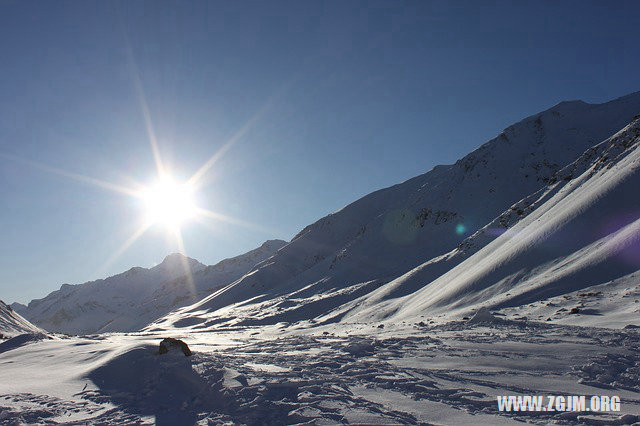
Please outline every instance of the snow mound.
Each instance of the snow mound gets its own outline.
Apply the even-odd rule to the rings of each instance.
[[[26,333],[14,337],[1,343],[0,344],[0,354],[7,351],[18,348],[27,344],[44,340],[51,339],[51,337],[43,333]]]
[[[372,342],[360,341],[356,341],[345,346],[343,350],[348,353],[354,356],[367,356],[371,355],[375,353],[375,346]]]
[[[624,389],[636,392],[640,392],[640,367],[637,363],[637,358],[631,355],[613,354],[605,354],[591,360],[588,364],[574,367],[574,371],[580,376],[579,383],[605,389]]]
[[[131,411],[141,415],[155,415],[157,424],[194,424],[198,413],[202,411],[212,411],[225,404],[223,397],[215,387],[195,371],[192,365],[192,357],[186,357],[179,351],[172,351],[163,355],[158,354],[157,346],[149,345],[142,345],[128,350],[88,373],[86,377],[94,383],[97,389],[84,394],[86,398],[93,401],[102,401],[106,398],[116,405],[126,406]]]
[[[489,309],[485,307],[481,307],[483,308],[478,309],[474,315],[469,321],[471,323],[493,323],[499,320],[493,315],[491,313]]]

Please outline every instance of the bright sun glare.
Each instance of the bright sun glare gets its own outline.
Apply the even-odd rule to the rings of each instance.
[[[214,211],[196,205],[196,190],[200,188],[204,177],[208,172],[241,137],[266,110],[268,104],[259,111],[212,155],[194,174],[185,181],[175,180],[162,160],[152,124],[148,106],[140,87],[137,92],[158,177],[155,183],[144,187],[134,181],[131,187],[36,163],[29,163],[47,171],[102,188],[132,197],[140,201],[144,210],[144,221],[109,258],[101,269],[104,269],[138,240],[151,226],[158,225],[164,227],[180,252],[186,253],[182,236],[181,227],[186,221],[195,220],[204,225],[208,224],[205,220],[213,220],[272,234],[272,231],[248,222]],[[185,262],[185,272],[190,278],[190,270]],[[134,75],[134,80],[139,83],[139,76]]]
[[[154,184],[142,190],[140,196],[144,203],[146,214],[146,220],[148,225],[159,224],[171,228],[176,228],[189,219],[193,218],[196,214],[197,210],[194,201],[194,190],[189,184],[179,184],[169,177],[164,177]]]

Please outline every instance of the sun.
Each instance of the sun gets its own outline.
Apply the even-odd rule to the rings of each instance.
[[[195,217],[197,210],[194,200],[194,190],[191,185],[178,183],[172,178],[168,176],[164,176],[153,184],[141,190],[139,196],[143,202],[145,210],[145,217],[147,225],[162,225],[169,228],[178,228],[186,221]]]

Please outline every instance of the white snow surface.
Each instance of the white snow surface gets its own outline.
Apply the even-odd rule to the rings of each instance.
[[[158,355],[158,344],[165,335],[152,333],[112,334],[35,341],[6,348],[11,340],[0,344],[0,424],[138,424],[177,425],[241,424],[256,425],[311,424],[445,424],[449,425],[556,424],[632,424],[640,419],[640,373],[638,366],[640,348],[638,331],[579,327],[518,320],[477,322],[453,321],[435,327],[422,324],[390,325],[382,330],[366,325],[335,325],[331,328],[300,331],[270,326],[206,333],[188,333],[177,335],[189,344],[194,354],[187,358],[178,351]],[[617,395],[622,399],[620,412],[499,412],[496,397],[500,395],[587,395]]]
[[[270,240],[257,248],[237,257],[226,259],[212,266],[206,266],[195,260],[178,253],[169,255],[159,265],[149,268],[135,267],[123,273],[104,279],[77,285],[64,285],[44,298],[31,301],[27,306],[17,304],[13,305],[21,314],[39,326],[49,331],[71,334],[87,334],[114,331],[132,331],[142,328],[150,322],[174,309],[197,301],[209,294],[216,288],[241,277],[257,264],[273,255],[286,242],[279,240]]]

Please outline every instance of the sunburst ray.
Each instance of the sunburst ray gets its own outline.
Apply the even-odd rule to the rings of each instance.
[[[143,224],[110,256],[98,270],[98,275],[102,275],[115,261],[149,229],[150,225],[148,224]]]
[[[194,284],[192,272],[186,257],[182,256],[180,258],[187,282],[188,290],[190,292],[191,296],[195,298],[196,294],[196,290]],[[184,242],[181,231],[179,227],[175,227],[173,230],[175,241],[181,254],[186,256],[186,252]]]
[[[36,168],[40,170],[75,180],[79,182],[89,184],[115,192],[131,196],[138,197],[138,188],[131,188],[103,180],[77,173],[71,172],[58,168],[49,166],[45,164],[21,158],[10,154],[0,153],[0,156],[10,160]]]
[[[199,215],[218,221],[240,226],[249,229],[272,235],[275,233],[275,230],[270,228],[259,225],[253,223],[229,216],[216,212],[202,208],[198,207],[197,206],[196,211]]]
[[[223,144],[221,148],[212,155],[188,180],[186,184],[197,186],[200,181],[204,176],[227,152],[234,145],[251,129],[252,129],[259,120],[271,109],[274,104],[276,99],[282,90],[281,90],[269,98],[261,108],[253,114],[250,119]]]

